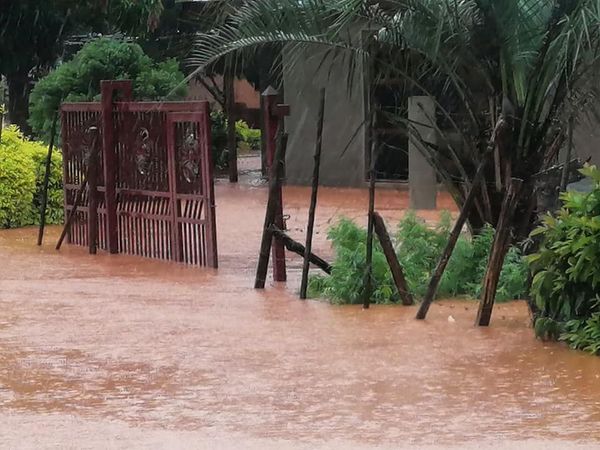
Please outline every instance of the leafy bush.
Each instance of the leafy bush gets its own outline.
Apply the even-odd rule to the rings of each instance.
[[[335,253],[332,274],[328,276],[314,276],[310,278],[309,293],[311,297],[323,296],[335,303],[360,303],[366,263],[366,231],[347,219],[343,219],[329,230],[328,237],[332,242]],[[425,293],[432,273],[448,240],[452,222],[449,213],[444,213],[440,222],[435,228],[430,228],[413,213],[409,213],[399,224],[395,239],[397,255],[402,266],[409,288],[414,295],[421,296]],[[493,238],[494,230],[488,226],[481,234],[470,239],[465,236],[460,237],[440,284],[437,297],[461,296],[478,297]],[[511,248],[504,264],[498,291],[498,301],[522,298],[526,293],[527,268],[518,249]],[[379,242],[375,238],[374,245],[373,268],[373,283],[375,289],[372,300],[377,303],[396,303],[399,298],[388,266]]]
[[[31,141],[25,138],[16,127],[12,126],[3,130],[0,146],[0,228],[14,228],[38,223],[47,150],[45,146],[38,142]],[[48,198],[47,223],[59,223],[62,219],[62,160],[60,152],[55,151],[52,159]]]
[[[48,138],[53,115],[62,101],[87,101],[98,100],[100,96],[100,80],[110,80],[129,79],[133,80],[134,98],[141,100],[165,99],[172,92],[172,98],[180,98],[185,95],[186,89],[182,84],[184,76],[179,69],[179,64],[173,59],[155,64],[145,53],[139,45],[108,38],[100,38],[83,46],[73,59],[60,65],[59,67],[37,82],[30,95],[30,123],[33,129],[40,137]]]
[[[531,292],[538,310],[535,327],[537,335],[542,338],[551,339],[561,338],[576,348],[587,349],[594,348],[586,339],[596,336],[593,328],[597,322],[596,315],[600,313],[600,171],[594,166],[586,166],[581,172],[593,181],[593,189],[590,193],[569,192],[561,194],[562,208],[555,216],[549,215],[544,218],[541,226],[531,234],[541,239],[539,251],[528,258],[533,277]],[[596,337],[596,342],[600,342],[600,338]]]
[[[228,121],[225,114],[221,110],[216,110],[211,113],[212,135],[212,151],[213,161],[216,168],[223,170],[228,167],[228,158],[229,152],[227,146],[228,143],[227,132]],[[259,150],[261,145],[261,134],[260,130],[251,129],[246,122],[241,120],[236,122],[236,144],[240,150],[248,149],[249,150]]]
[[[261,131],[258,129],[254,129],[250,128],[246,122],[242,120],[236,121],[236,132],[239,148],[255,151],[260,150],[261,144]]]

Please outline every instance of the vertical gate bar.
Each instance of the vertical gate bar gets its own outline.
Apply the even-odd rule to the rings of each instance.
[[[116,199],[116,155],[114,135],[113,106],[113,94],[114,90],[110,82],[105,81],[101,81],[102,123],[103,145],[103,154],[105,189],[105,202],[107,222],[108,251],[112,254],[118,253],[118,231]]]
[[[217,245],[215,201],[212,154],[211,147],[211,132],[210,107],[208,102],[204,102],[201,120],[198,125],[203,128],[202,133],[198,133],[199,136],[204,136],[204,142],[199,144],[200,157],[204,170],[202,171],[203,175],[205,205],[206,211],[206,220],[207,234],[205,243],[207,258],[206,265],[214,268],[218,268],[218,258]]]
[[[181,263],[182,259],[182,254],[181,229],[178,222],[180,215],[180,207],[177,194],[177,187],[176,152],[175,129],[177,124],[168,113],[167,118],[167,141],[168,163],[168,174],[170,201],[171,225],[171,259]]]
[[[270,173],[274,158],[278,129],[283,133],[283,118],[279,116],[277,109],[277,102],[279,94],[274,88],[270,87],[262,94],[265,98],[264,104],[265,108],[263,112],[264,116],[265,130],[267,135],[266,139],[267,155],[267,164]],[[272,248],[273,274],[274,281],[283,282],[287,280],[286,271],[285,248],[280,238],[273,238]],[[274,223],[280,230],[285,230],[283,219],[283,199],[281,185],[280,185],[276,194],[277,204]]]
[[[116,183],[117,179],[116,175],[118,168],[116,142],[114,133],[113,100],[113,96],[117,91],[121,92],[124,101],[130,101],[132,97],[132,84],[130,80],[112,81],[101,80],[101,104],[103,147],[104,178],[105,186],[105,204],[107,219],[107,227],[108,251],[113,254],[118,252],[118,233]]]
[[[63,162],[62,166],[63,176],[63,185],[71,182],[69,175],[70,171],[69,166],[72,157],[72,153],[69,146],[70,142],[70,133],[67,131],[70,123],[68,113],[61,109],[61,135],[63,146]],[[63,205],[65,222],[68,216],[69,190],[66,186],[63,190]],[[68,231],[67,238],[67,242],[71,242],[71,234],[69,229]]]
[[[88,245],[90,254],[97,254],[98,230],[98,205],[97,192],[98,156],[98,141],[97,134],[98,130],[94,128],[90,130],[95,134],[92,137],[92,147],[90,150],[90,155],[88,161],[87,175],[88,181],[88,222],[87,226],[88,230]]]

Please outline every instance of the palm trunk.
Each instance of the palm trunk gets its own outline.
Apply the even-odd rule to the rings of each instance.
[[[29,113],[29,98],[30,88],[28,71],[11,73],[6,75],[9,95],[8,104],[8,119],[10,123],[18,126],[22,132],[27,135],[31,135],[31,128],[28,123]]]

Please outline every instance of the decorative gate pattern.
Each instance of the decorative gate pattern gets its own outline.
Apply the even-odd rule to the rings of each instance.
[[[69,242],[94,248],[96,241],[99,247],[113,253],[118,252],[154,258],[184,262],[188,264],[217,267],[217,255],[214,198],[211,154],[209,106],[207,102],[131,102],[131,83],[122,81],[102,82],[102,103],[68,103],[62,105],[62,128],[64,160],[65,208],[66,215],[72,209],[76,193],[86,178],[89,186],[78,209],[68,236]],[[121,93],[123,101],[112,101],[116,93]]]

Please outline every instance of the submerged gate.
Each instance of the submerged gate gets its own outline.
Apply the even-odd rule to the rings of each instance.
[[[97,246],[112,253],[121,253],[207,266],[217,267],[217,252],[215,210],[210,134],[210,110],[207,102],[133,102],[131,81],[102,81],[102,101],[98,103],[64,103],[61,109],[62,128],[64,199],[66,216],[75,206],[76,211],[68,232],[68,242],[90,248],[93,253]]]

